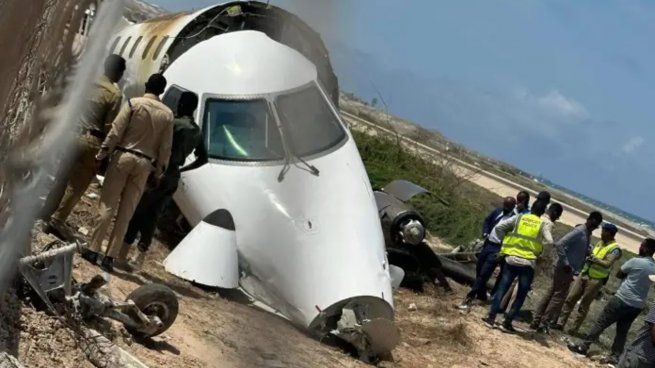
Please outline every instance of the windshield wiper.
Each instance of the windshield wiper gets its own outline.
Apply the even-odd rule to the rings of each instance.
[[[282,182],[284,179],[286,174],[289,170],[291,166],[291,159],[295,159],[304,165],[307,168],[300,168],[303,170],[307,171],[316,176],[320,176],[320,170],[314,166],[309,163],[299,156],[291,153],[289,153],[285,159],[285,163],[283,167],[278,176],[278,182]]]
[[[316,176],[320,175],[319,169],[305,161],[305,160],[295,153],[295,151],[293,148],[293,142],[291,138],[285,134],[284,128],[281,127],[280,132],[281,138],[285,147],[286,156],[284,165],[278,176],[278,182],[282,182],[284,179],[286,174],[289,170],[291,166],[291,160],[295,159],[304,165],[306,169],[300,168],[311,173]],[[286,114],[282,111],[277,108],[277,104],[273,103],[273,106],[276,112],[277,111],[280,122],[282,117],[286,120],[287,118]]]

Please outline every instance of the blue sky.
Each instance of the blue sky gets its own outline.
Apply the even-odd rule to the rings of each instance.
[[[370,100],[380,91],[393,113],[438,131],[470,148],[543,176],[572,189],[652,220],[655,216],[654,166],[650,162],[655,155],[653,122],[655,118],[655,50],[652,46],[652,37],[655,33],[655,2],[618,0],[614,1],[453,0],[449,1],[425,0],[402,1],[378,0],[271,0],[272,4],[284,7],[298,14],[322,34],[329,48],[342,88]],[[153,2],[172,10],[205,7],[219,1],[159,0]]]

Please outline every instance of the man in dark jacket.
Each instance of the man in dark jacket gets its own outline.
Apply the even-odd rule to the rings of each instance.
[[[500,250],[502,239],[491,236],[493,228],[501,221],[515,216],[514,209],[516,205],[516,200],[512,197],[506,197],[501,208],[497,208],[488,215],[483,224],[483,236],[485,239],[484,244],[478,258],[476,269],[476,279],[473,286],[463,302],[459,307],[461,309],[467,309],[475,297],[481,300],[487,300],[486,284],[492,275],[497,265],[497,255]]]

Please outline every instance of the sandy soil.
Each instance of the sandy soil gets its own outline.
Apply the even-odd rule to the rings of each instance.
[[[168,246],[156,240],[144,271],[137,275],[118,272],[112,275],[110,284],[106,291],[116,299],[122,299],[140,285],[150,282],[162,283],[172,288],[179,295],[180,313],[174,325],[161,336],[145,340],[134,340],[119,323],[111,323],[102,330],[106,336],[151,367],[345,367],[367,367],[339,349],[318,342],[292,326],[285,320],[250,306],[195,287],[166,273],[160,263],[168,252]],[[470,313],[464,315],[453,307],[464,296],[465,288],[455,284],[455,294],[446,294],[440,289],[429,286],[423,295],[402,289],[395,295],[397,325],[401,329],[402,341],[392,354],[396,361],[380,363],[384,367],[524,367],[530,365],[541,367],[594,367],[592,362],[570,353],[558,338],[536,338],[531,334],[508,335],[485,327],[480,320],[487,308],[477,307]],[[29,366],[40,367],[52,366],[52,361],[67,367],[89,367],[65,328],[52,318],[21,305],[16,342],[18,358]],[[74,213],[71,223],[77,228],[91,229],[95,200],[85,197]],[[97,268],[78,258],[75,262],[75,278],[84,281],[101,271]],[[37,234],[38,244],[45,244],[53,239],[47,236]]]

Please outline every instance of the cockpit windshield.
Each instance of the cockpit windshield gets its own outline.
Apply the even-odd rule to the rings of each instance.
[[[327,150],[342,141],[346,134],[337,117],[330,107],[324,96],[314,84],[313,84],[305,88],[291,93],[281,95],[277,97],[275,103],[278,114],[285,129],[285,133],[292,151],[296,156],[307,156]]]
[[[270,161],[284,159],[285,153],[277,124],[270,111],[265,99],[247,100],[233,100],[209,99],[206,104],[204,122],[204,127],[208,141],[208,153],[211,158],[240,161]]]
[[[346,133],[325,97],[314,83],[305,88],[289,93],[285,93],[274,97],[274,105],[283,128],[284,136],[280,134],[280,129],[266,99],[262,98],[250,100],[246,100],[211,98],[206,101],[203,127],[208,144],[208,153],[211,158],[235,161],[265,161],[290,160],[287,156],[304,157],[322,152],[336,145],[345,138]]]

